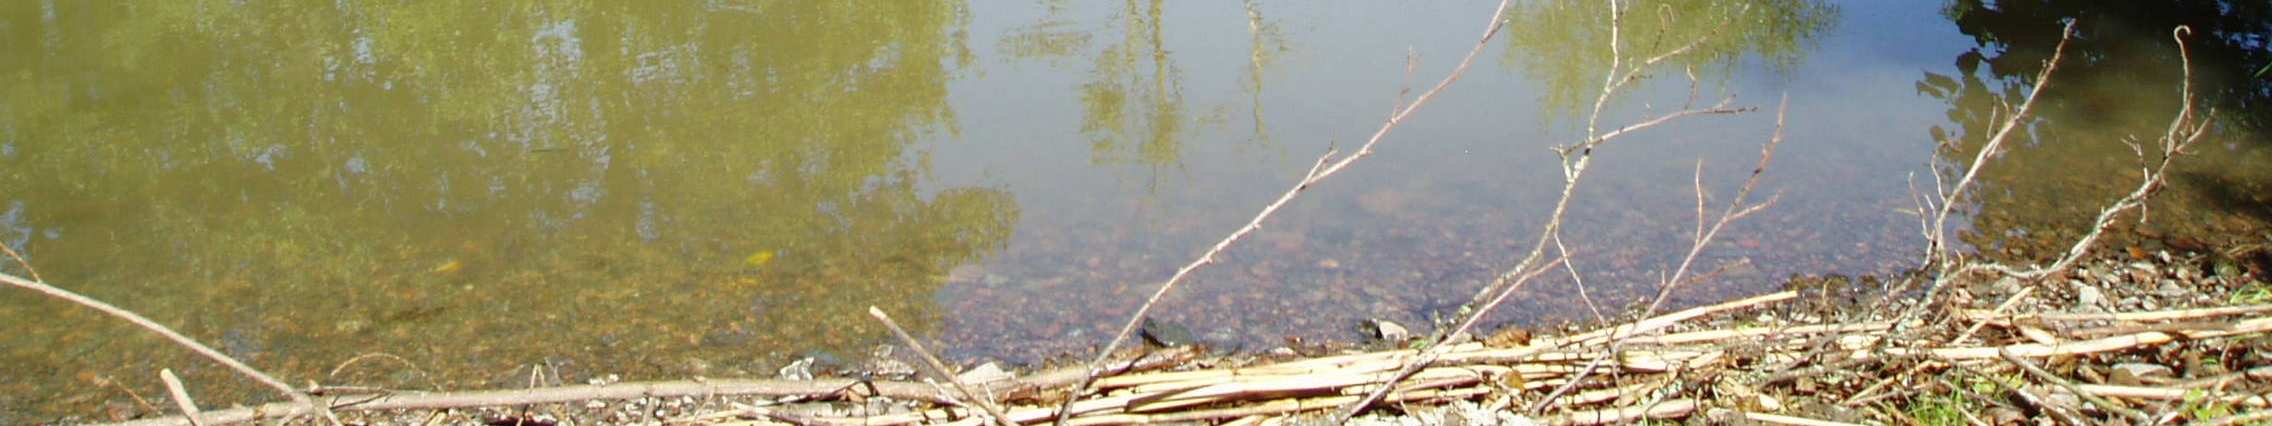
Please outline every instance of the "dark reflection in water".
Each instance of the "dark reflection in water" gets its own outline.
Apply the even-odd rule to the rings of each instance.
[[[2222,124],[2189,156],[2180,159],[2170,187],[2151,206],[2148,222],[2123,221],[2112,249],[2150,252],[2174,245],[2183,250],[2261,244],[2272,240],[2265,232],[2272,216],[2272,146],[2257,136],[2271,116],[2272,84],[2261,71],[2272,62],[2272,11],[2260,2],[2187,1],[2151,4],[2060,1],[1983,2],[1958,0],[1943,11],[1978,47],[1954,55],[1955,73],[1927,72],[1917,86],[1921,93],[1948,101],[1950,126],[1929,128],[1932,138],[1945,141],[1943,173],[1962,173],[2010,105],[2020,103],[2059,40],[2059,30],[2068,20],[2076,20],[2078,33],[2038,105],[2037,120],[2010,142],[2018,146],[1985,168],[1982,188],[1966,200],[1976,209],[1975,230],[1963,238],[2001,258],[2024,252],[2032,258],[2049,258],[2086,228],[2098,208],[2136,187],[2140,167],[2129,141],[2150,142],[2166,131],[2179,106],[2184,66],[2171,29],[2184,24],[2195,31],[2186,40],[2194,70],[2192,91]]]
[[[1007,192],[979,187],[917,188],[928,167],[917,140],[953,128],[944,85],[969,58],[958,35],[966,18],[958,4],[800,2],[702,8],[631,2],[522,2],[469,5],[380,2],[225,2],[97,3],[24,1],[7,5],[0,128],[0,201],[8,215],[0,239],[23,250],[49,280],[146,314],[288,378],[314,379],[358,353],[383,352],[414,361],[427,376],[393,366],[352,370],[334,380],[392,386],[458,388],[526,383],[528,364],[542,363],[571,375],[618,372],[665,376],[749,374],[796,350],[864,353],[882,334],[860,311],[876,304],[926,333],[939,323],[932,299],[948,269],[1002,247],[1021,211]],[[214,403],[241,400],[239,380],[106,318],[19,292],[4,292],[0,302],[0,411],[87,413],[118,396],[95,384],[107,378],[145,390],[158,367],[185,369],[195,392]]]

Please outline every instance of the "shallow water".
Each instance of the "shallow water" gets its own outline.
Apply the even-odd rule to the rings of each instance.
[[[529,385],[618,373],[633,379],[765,375],[795,356],[859,359],[886,337],[863,310],[874,304],[958,359],[1043,360],[1100,344],[1157,283],[1278,194],[1327,148],[1361,145],[1407,88],[1423,89],[1468,49],[1491,4],[941,2],[748,4],[537,1],[472,7],[356,1],[270,4],[213,1],[101,4],[21,1],[0,12],[0,243],[23,251],[46,280],[145,314],[292,381],[451,389]],[[2272,241],[2272,149],[2251,130],[2264,124],[2267,15],[2253,6],[2200,1],[2148,10],[2032,3],[1824,2],[1644,2],[1624,18],[1624,50],[1654,54],[1709,36],[1613,100],[1601,123],[1610,127],[1676,108],[1695,91],[1707,102],[1727,94],[1760,112],[1682,120],[1606,144],[1573,209],[1566,240],[1591,298],[1610,311],[1652,294],[1693,233],[1696,172],[1717,205],[1734,193],[1772,130],[1777,98],[1789,96],[1787,136],[1760,190],[1775,206],[1734,225],[1699,260],[1717,273],[1674,294],[1675,305],[1768,291],[1791,275],[1886,274],[1912,266],[1920,248],[1911,189],[1931,190],[1933,172],[1964,166],[2006,102],[2018,103],[2068,16],[2086,20],[2021,146],[1990,166],[1964,210],[1981,212],[1966,239],[1986,251],[2024,257],[2060,242],[2136,179],[2125,136],[2154,137],[2174,114],[2180,78],[2167,27],[2192,22],[2197,91],[2223,122],[2183,165],[2143,232],[2221,244]],[[1600,3],[1524,4],[1466,77],[1391,135],[1375,155],[1312,190],[1172,295],[1155,314],[1218,347],[1269,348],[1287,339],[1353,339],[1367,317],[1418,325],[1450,312],[1527,250],[1561,183],[1550,147],[1577,139],[1610,57]],[[267,398],[241,380],[111,319],[19,291],[0,294],[0,413],[0,422],[134,410],[121,387],[158,396],[154,370],[176,368],[208,404]],[[1592,318],[1565,273],[1518,295],[1497,319],[1527,324]]]

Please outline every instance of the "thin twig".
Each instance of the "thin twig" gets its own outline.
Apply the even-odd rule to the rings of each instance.
[[[934,373],[953,386],[956,391],[962,395],[963,399],[977,405],[986,412],[992,422],[1001,426],[1012,426],[1004,412],[992,401],[973,391],[940,360],[918,341],[901,327],[879,308],[872,305],[869,309],[869,314],[887,327],[892,333],[920,355]]]
[[[1260,228],[1265,220],[1303,191],[1373,153],[1373,149],[1394,129],[1462,76],[1506,22],[1504,14],[1511,0],[1501,0],[1497,7],[1488,17],[1488,24],[1473,47],[1445,77],[1388,118],[1356,151],[1336,160],[1335,150],[1328,150],[1301,179],[1276,200],[1267,205],[1243,226],[1226,236],[1197,258],[1179,269],[1156,289],[1125,322],[1118,333],[1089,364],[1089,374],[1080,384],[1072,387],[1058,413],[1056,422],[1062,426],[1069,417],[1071,402],[1086,392],[1103,369],[1105,363],[1134,333],[1160,299],[1193,272],[1216,261],[1224,250]]]
[[[1947,220],[1960,200],[1989,162],[2001,151],[2009,136],[2019,129],[2050,82],[2050,78],[2059,65],[2068,42],[2073,38],[2076,21],[2070,20],[2061,31],[2061,38],[2052,55],[2045,63],[2044,69],[2039,72],[2026,98],[2002,123],[1992,134],[1954,185],[1945,191],[1939,189],[1938,210],[1933,214],[1926,242],[1925,265],[1929,267],[1939,265],[1943,272],[1933,283],[1919,303],[1910,307],[1902,316],[1905,321],[1931,302],[1945,284],[1952,278],[1946,230]]]
[[[1705,208],[1706,198],[1702,183],[1702,162],[1698,164],[1695,176],[1696,216],[1698,220],[1692,245],[1673,274],[1662,283],[1659,292],[1640,315],[1644,317],[1654,314],[1677,288],[1689,281],[1687,275],[1695,260],[1726,225],[1735,220],[1756,212],[1772,204],[1774,199],[1758,204],[1747,205],[1748,199],[1773,158],[1773,153],[1783,140],[1788,101],[1785,95],[1778,110],[1775,129],[1767,143],[1763,146],[1758,163],[1735,197],[1714,222],[1707,228]],[[1533,404],[1531,410],[1534,414],[1553,400],[1577,385],[1600,365],[1598,361],[1590,364],[1564,386]],[[1604,357],[1621,351],[1628,334],[1612,341]]]
[[[303,392],[275,378],[165,326],[134,312],[39,281],[33,281],[7,274],[0,274],[0,281],[11,285],[84,306],[127,321],[225,366],[274,389],[284,394],[295,403],[307,406],[321,414],[329,424],[338,425],[339,421],[327,406],[319,405]]]
[[[186,390],[178,377],[169,369],[161,369],[160,374],[161,380],[168,390],[172,399],[192,426],[204,426],[201,411]]]
[[[2078,389],[2074,383],[2050,373],[2028,361],[2020,358],[2007,351],[1999,351],[1999,355],[2003,360],[2016,366],[2033,376],[2071,391],[2079,397],[2098,405],[2109,411],[2122,415],[2134,422],[2145,423],[2151,421],[2146,414],[2112,402],[2091,393]]]
[[[1976,264],[1967,268],[1993,270],[2011,276],[2032,279],[2064,272],[2085,257],[2120,215],[2134,209],[2144,209],[2146,200],[2155,192],[2164,186],[2168,170],[2174,159],[2204,136],[2211,119],[2194,120],[2193,111],[2193,97],[2190,84],[2190,59],[2183,36],[2191,32],[2190,27],[2180,26],[2173,29],[2172,37],[2176,40],[2181,56],[2181,65],[2183,74],[2180,109],[2159,141],[2160,154],[2159,163],[2151,167],[2140,166],[2141,180],[2137,188],[2100,211],[2088,233],[2074,242],[2064,254],[2050,265],[2023,270],[1995,264]],[[2132,147],[2142,162],[2148,161],[2144,149],[2133,143]]]
[[[0,243],[0,253],[3,253],[12,259],[22,267],[33,281],[40,282],[45,282],[38,272],[28,262],[22,255],[4,243]]]

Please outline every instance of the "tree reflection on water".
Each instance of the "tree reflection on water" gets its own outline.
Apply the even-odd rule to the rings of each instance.
[[[2179,105],[2182,59],[2170,32],[2181,24],[2195,31],[2186,41],[2194,72],[2193,92],[2215,109],[2220,124],[2192,156],[2181,159],[2173,183],[2150,207],[2150,223],[2141,227],[2127,220],[2120,227],[2147,235],[2115,243],[2147,250],[2173,245],[2187,248],[2269,241],[2263,233],[2272,222],[2272,186],[2272,147],[2254,136],[2267,122],[2266,101],[2272,101],[2272,85],[2255,74],[2272,59],[2265,43],[2272,31],[2272,11],[2255,2],[2186,1],[2155,3],[2064,1],[1949,2],[1943,14],[1978,45],[1956,55],[1957,74],[1928,73],[1916,84],[1920,93],[1950,102],[1949,126],[1930,128],[1932,138],[1942,141],[1943,174],[1961,172],[2011,105],[2018,104],[2058,42],[2060,29],[2069,19],[2077,22],[2078,34],[2039,105],[2034,124],[2013,135],[2012,148],[1982,172],[1983,190],[1970,193],[1975,230],[1963,238],[1989,254],[2026,253],[2056,254],[2055,247],[2081,232],[2098,209],[2137,183],[2137,160],[2127,140],[2151,140],[2165,130]]]
[[[355,354],[379,350],[414,361],[431,376],[384,374],[400,368],[355,369],[337,381],[425,388],[489,386],[521,364],[668,376],[759,371],[795,350],[862,351],[882,335],[860,310],[877,304],[919,331],[937,326],[933,296],[949,268],[1001,249],[1020,211],[1009,193],[986,188],[917,189],[928,168],[911,143],[951,125],[944,84],[969,57],[961,35],[963,5],[933,2],[882,3],[798,2],[728,7],[564,0],[483,4],[180,1],[153,3],[10,2],[0,14],[0,44],[14,47],[0,63],[0,124],[8,151],[0,159],[0,209],[11,217],[0,239],[23,249],[49,280],[144,313],[288,378],[314,378]],[[86,389],[105,376],[148,390],[150,370],[208,365],[88,312],[12,292],[1,294],[0,411],[87,413],[111,395]],[[241,401],[237,380],[214,368],[188,368],[185,376],[208,402]]]

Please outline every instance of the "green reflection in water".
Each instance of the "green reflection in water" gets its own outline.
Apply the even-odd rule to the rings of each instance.
[[[2132,220],[2117,222],[2118,231],[2142,231],[2150,238],[2138,239],[2125,232],[2111,247],[2198,249],[2272,243],[2272,166],[2272,146],[2256,136],[2270,111],[2262,107],[2272,96],[2272,84],[2249,76],[2272,59],[2261,47],[2272,31],[2272,18],[2260,3],[2191,1],[2145,4],[2067,1],[1953,1],[1943,11],[1962,33],[1972,36],[1979,47],[1956,55],[1957,75],[1927,73],[1917,84],[1920,93],[1948,101],[1951,126],[1930,128],[1932,138],[1942,142],[1942,174],[1962,173],[2010,105],[2018,105],[2058,42],[2065,20],[2079,19],[2078,34],[2038,104],[2035,123],[2006,143],[2014,146],[1982,171],[1981,186],[1964,201],[1977,211],[1973,230],[1962,238],[1994,257],[2026,252],[2050,258],[2087,227],[2099,208],[2136,187],[2140,166],[2128,140],[2149,143],[2165,131],[2179,106],[2181,63],[2170,29],[2183,24],[2197,31],[2188,41],[2194,66],[2194,90],[2202,107],[2215,107],[2220,126],[2177,165],[2168,188],[2149,206],[2150,222],[2141,228]]]
[[[1119,36],[1094,55],[1088,79],[1078,89],[1083,109],[1082,131],[1089,139],[1094,164],[1132,164],[1158,166],[1176,163],[1180,156],[1184,134],[1193,120],[1185,110],[1180,71],[1164,45],[1163,1],[1127,0],[1114,14],[1115,21],[1108,25]],[[1044,1],[1045,14],[1034,23],[1006,34],[998,43],[1009,58],[1062,63],[1084,53],[1096,34],[1079,28],[1063,2]]]
[[[570,372],[670,376],[761,372],[787,351],[814,348],[856,353],[882,336],[860,310],[878,304],[918,332],[938,326],[932,304],[944,270],[1000,249],[1020,211],[1007,192],[982,188],[916,189],[927,168],[912,142],[926,133],[952,130],[944,82],[971,59],[962,39],[962,4],[931,2],[778,2],[710,7],[562,0],[479,4],[177,1],[144,3],[10,2],[0,14],[0,130],[0,212],[8,212],[0,240],[23,248],[49,280],[152,316],[290,379],[313,379],[360,352],[386,352],[412,360],[444,388],[522,384],[528,364],[547,363]],[[89,413],[102,401],[124,400],[90,385],[104,375],[149,393],[157,367],[184,368],[208,404],[245,400],[243,382],[105,318],[10,291],[0,299],[0,412]],[[427,378],[367,364],[327,382],[425,388]]]
[[[1627,12],[1620,20],[1619,45],[1624,58],[1648,58],[1696,43],[1689,53],[1667,59],[1671,69],[1691,68],[1703,79],[1719,79],[1731,75],[1743,54],[1755,55],[1779,71],[1801,62],[1812,42],[1838,21],[1838,7],[1816,0],[1735,1],[1731,0],[1638,0],[1618,4]],[[1593,102],[1610,67],[1610,28],[1609,3],[1600,1],[1552,0],[1524,3],[1508,11],[1508,42],[1502,61],[1515,65],[1545,86],[1543,121],[1558,122],[1567,117],[1584,115]]]
[[[1083,132],[1091,138],[1094,161],[1101,164],[1137,164],[1157,166],[1175,163],[1180,157],[1183,137],[1192,120],[1186,112],[1181,83],[1181,72],[1165,49],[1162,25],[1163,0],[1142,1],[1128,0],[1119,15],[1121,22],[1116,26],[1122,37],[1096,56],[1091,79],[1080,88],[1084,114]]]

